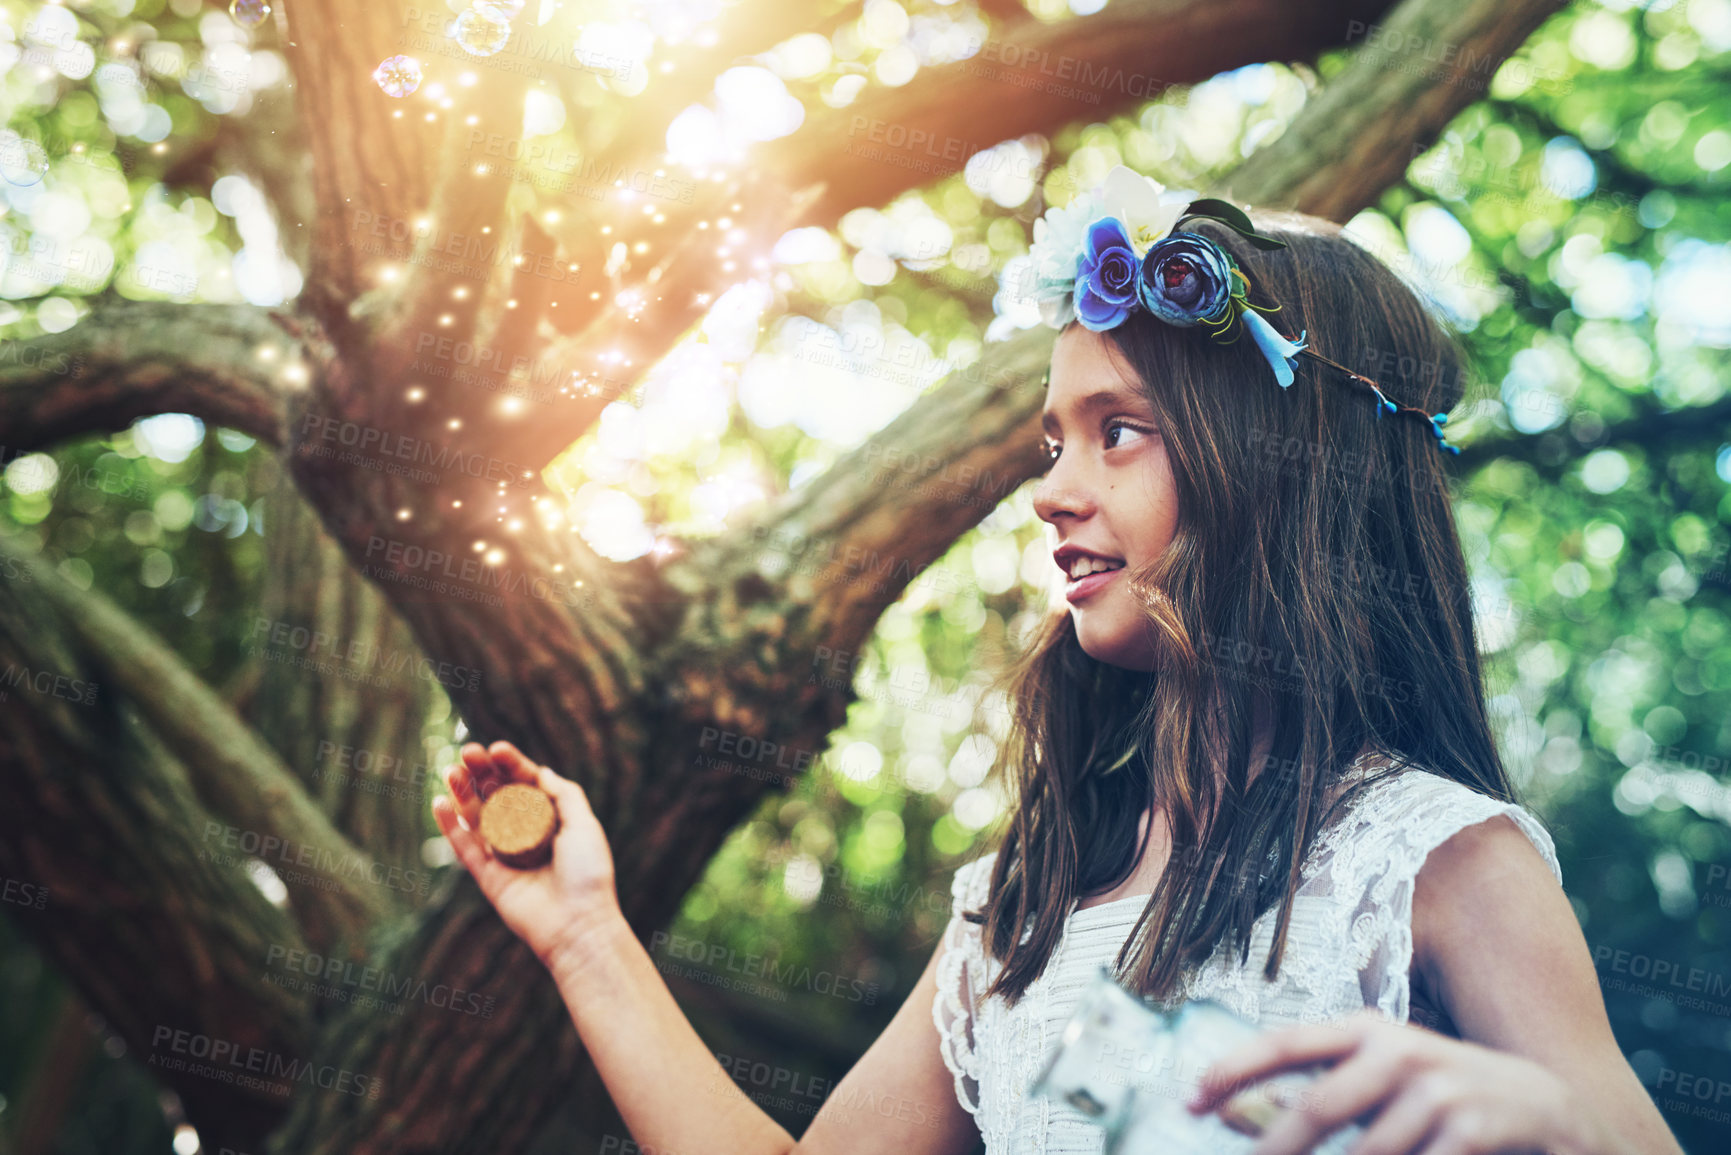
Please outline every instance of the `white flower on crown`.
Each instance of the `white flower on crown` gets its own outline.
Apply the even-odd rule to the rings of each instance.
[[[1034,279],[1033,294],[1046,324],[1059,329],[1075,316],[1072,296],[1079,262],[1085,249],[1088,227],[1103,217],[1114,217],[1123,225],[1135,257],[1140,260],[1153,245],[1169,233],[1191,201],[1191,196],[1170,193],[1159,183],[1119,163],[1095,189],[1079,195],[1065,206],[1050,209],[1034,223],[1034,239],[1029,253]]]
[[[1029,257],[1034,281],[1032,295],[1039,305],[1043,318],[1048,325],[1060,328],[1074,316],[1072,295],[1079,261],[1085,244],[1087,227],[1102,215],[1102,205],[1095,191],[1078,194],[1065,206],[1052,208],[1035,221]]]
[[[1111,170],[1100,187],[1100,197],[1105,215],[1118,219],[1128,235],[1134,255],[1139,261],[1154,244],[1168,235],[1190,202],[1189,197],[1167,193],[1163,185],[1121,164]]]

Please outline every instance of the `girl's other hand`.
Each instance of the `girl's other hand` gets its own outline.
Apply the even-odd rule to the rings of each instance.
[[[610,918],[620,917],[611,853],[604,833],[581,787],[527,758],[509,741],[494,741],[488,748],[471,741],[461,748],[459,762],[445,771],[449,795],[433,799],[434,818],[455,852],[509,928],[525,941],[549,970],[580,950],[584,936]],[[560,819],[550,862],[535,870],[515,870],[497,860],[478,833],[481,803],[498,788],[514,781],[538,786],[550,796]]]
[[[1336,1064],[1303,1090],[1299,1104],[1280,1112],[1256,1144],[1253,1155],[1299,1155],[1342,1126],[1356,1120],[1365,1127],[1352,1155],[1475,1155],[1492,1152],[1600,1153],[1617,1149],[1563,1080],[1538,1063],[1473,1043],[1460,1041],[1414,1026],[1391,1023],[1369,1009],[1332,1024],[1299,1025],[1270,1031],[1209,1067],[1189,1105],[1196,1114],[1212,1110],[1248,1085],[1289,1069],[1320,1063]]]

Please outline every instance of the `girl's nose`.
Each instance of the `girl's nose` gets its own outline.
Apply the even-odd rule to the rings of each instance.
[[[1048,523],[1055,523],[1056,516],[1065,513],[1080,517],[1086,516],[1093,511],[1094,504],[1085,491],[1058,478],[1055,469],[1039,482],[1034,491],[1033,502],[1037,516]]]

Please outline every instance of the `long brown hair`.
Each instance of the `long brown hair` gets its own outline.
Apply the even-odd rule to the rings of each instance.
[[[987,950],[1005,965],[988,991],[1016,1001],[1047,964],[1076,898],[1122,883],[1135,863],[1140,812],[1157,800],[1170,822],[1172,857],[1116,962],[1127,985],[1154,999],[1173,999],[1185,972],[1228,940],[1247,961],[1252,924],[1277,903],[1282,907],[1263,974],[1277,975],[1302,866],[1326,817],[1380,773],[1349,789],[1341,774],[1363,746],[1387,755],[1387,773],[1417,765],[1502,800],[1514,797],[1487,720],[1466,571],[1442,460],[1431,429],[1412,415],[1379,415],[1369,388],[1301,356],[1291,386],[1283,390],[1247,333],[1223,348],[1200,330],[1170,326],[1139,310],[1105,334],[1141,383],[1163,436],[1179,505],[1174,536],[1159,560],[1128,577],[1155,637],[1155,670],[1141,673],[1099,662],[1081,649],[1068,611],[1051,613],[1003,682],[1014,714],[1000,760],[1014,800],[984,909],[963,916],[983,925]],[[1408,285],[1329,222],[1297,213],[1254,213],[1257,231],[1285,240],[1284,250],[1253,250],[1232,230],[1195,217],[1179,225],[1227,247],[1250,280],[1252,302],[1278,305],[1271,322],[1333,360],[1376,381],[1392,402],[1445,413],[1462,400],[1464,351]],[[1251,773],[1252,727],[1259,701],[1273,725],[1273,749]]]

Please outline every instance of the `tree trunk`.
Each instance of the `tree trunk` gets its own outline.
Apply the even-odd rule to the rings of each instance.
[[[278,461],[259,457],[259,476],[252,490],[266,489],[264,512],[269,554],[266,587],[248,634],[251,652],[245,717],[294,772],[342,832],[382,860],[406,868],[419,865],[426,809],[433,792],[443,789],[425,736],[431,720],[448,717],[450,708],[436,668],[427,663],[406,623],[376,587],[351,567]],[[272,640],[279,628],[288,631],[287,643]]]

